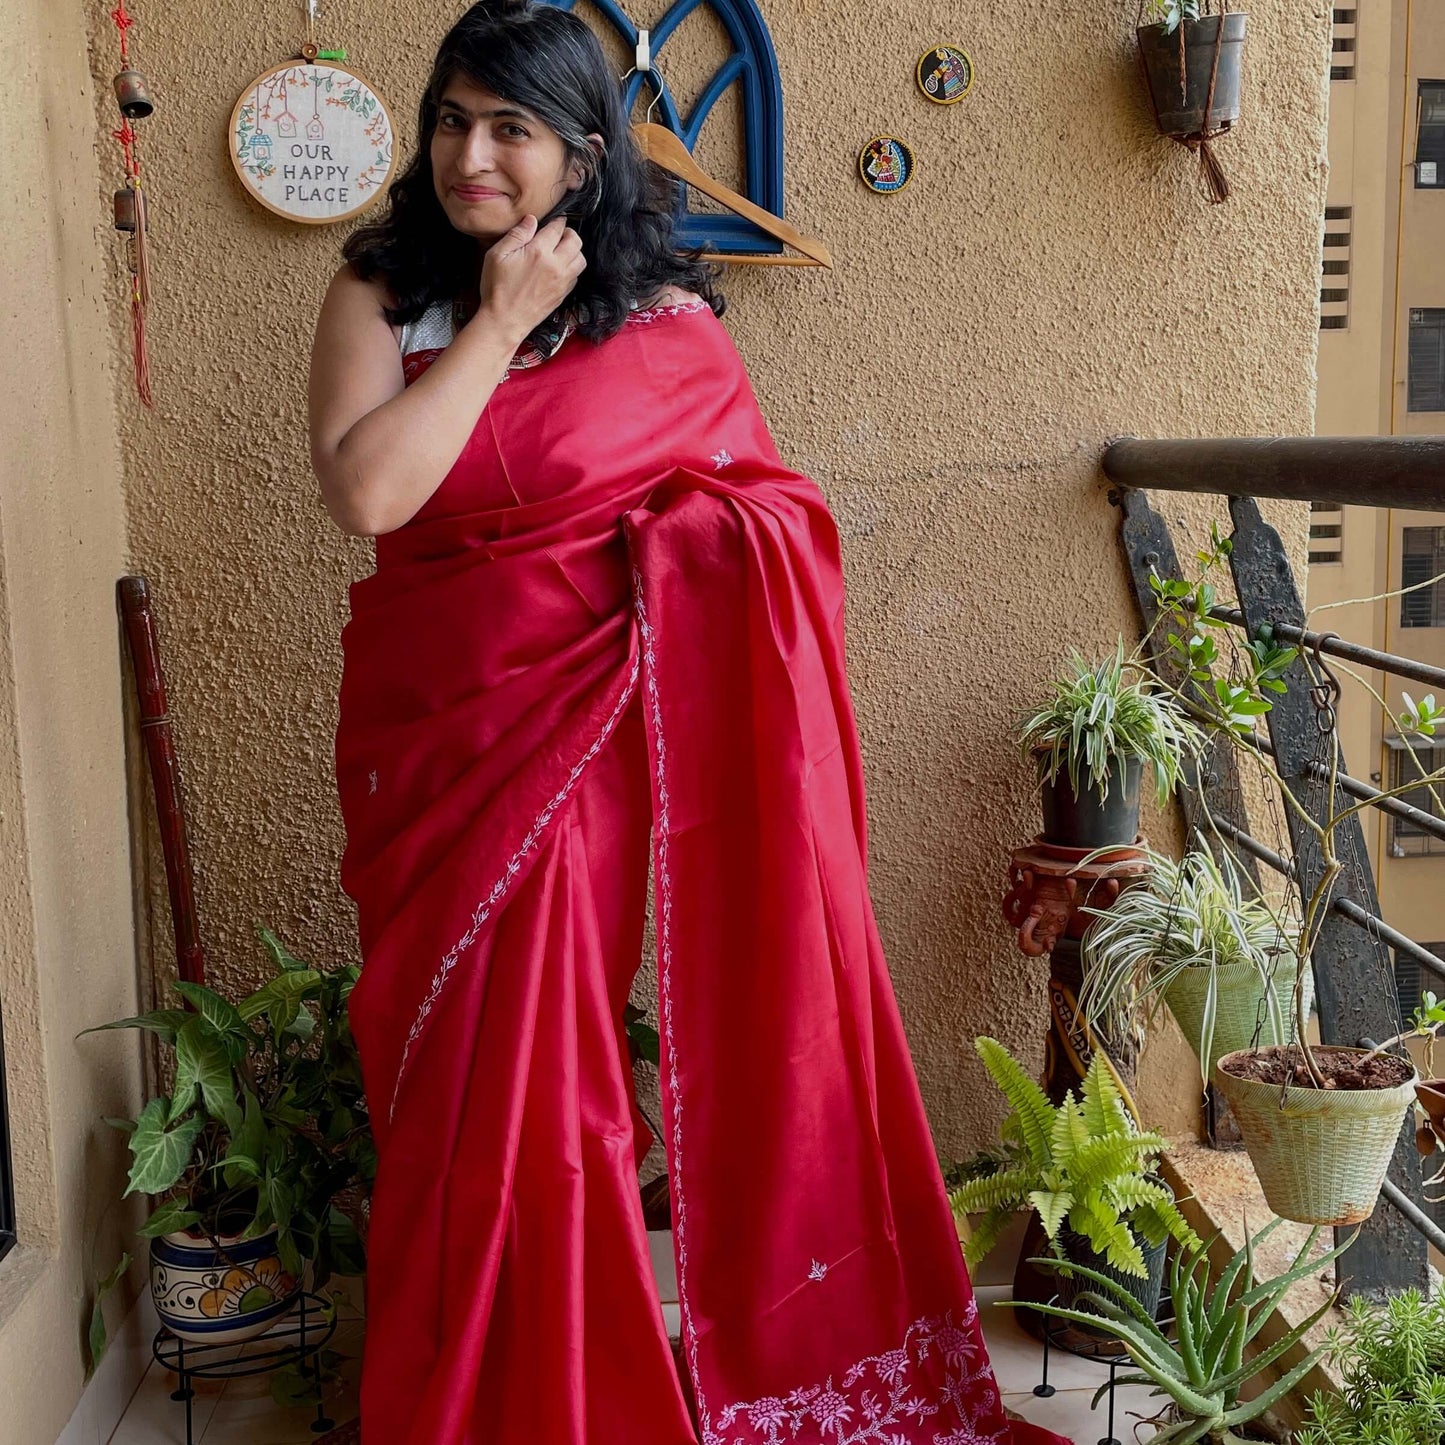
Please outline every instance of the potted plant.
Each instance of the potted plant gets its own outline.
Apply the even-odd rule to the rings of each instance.
[[[1280,1224],[1276,1218],[1245,1242],[1211,1286],[1208,1247],[1198,1243],[1175,1257],[1170,1276],[1172,1330],[1166,1332],[1115,1279],[1096,1271],[1077,1270],[1094,1288],[1085,1298],[1091,1313],[1064,1306],[1032,1305],[1044,1314],[1104,1330],[1121,1343],[1140,1372],[1103,1385],[1100,1395],[1114,1383],[1150,1385],[1169,1402],[1168,1421],[1152,1438],[1151,1445],[1191,1445],[1197,1441],[1234,1445],[1248,1437],[1240,1433],[1296,1388],[1327,1353],[1327,1345],[1316,1346],[1274,1383],[1262,1384],[1264,1373],[1301,1341],[1335,1304],[1333,1296],[1304,1321],[1246,1359],[1245,1350],[1274,1315],[1286,1291],[1298,1281],[1317,1275],[1354,1241],[1349,1239],[1323,1255],[1312,1257],[1319,1230],[1313,1230],[1287,1270],[1271,1280],[1255,1281],[1254,1247]]]
[[[1304,987],[1306,1011],[1312,998],[1313,978],[1308,970],[1300,981],[1296,934],[1257,893],[1251,891],[1227,852],[1217,861],[1203,840],[1179,861],[1149,850],[1150,875],[1124,891],[1108,909],[1084,909],[1093,918],[1080,944],[1085,979],[1079,1003],[1087,1019],[1117,1029],[1121,1020],[1140,1034],[1160,1002],[1166,1003],[1199,1060],[1207,1083],[1220,1056],[1259,1042],[1267,1046],[1287,1042],[1297,980]]]
[[[1372,1049],[1298,1045],[1237,1051],[1219,1059],[1215,1076],[1237,1119],[1268,1203],[1275,1212],[1308,1223],[1344,1225],[1364,1220],[1373,1212],[1404,1118],[1417,1096],[1418,1075],[1410,1058],[1387,1051],[1413,1037],[1430,1037],[1445,1020],[1445,1003],[1420,1007],[1410,1028]]]
[[[1358,1297],[1348,1302],[1346,1319],[1330,1339],[1332,1361],[1340,1372],[1342,1389],[1313,1396],[1306,1425],[1294,1434],[1295,1445],[1386,1445],[1390,1442],[1433,1445],[1445,1437],[1445,1293],[1429,1299],[1413,1288],[1387,1298],[1382,1307]]]
[[[1421,1004],[1415,1015],[1413,1032],[1423,1038],[1425,1043],[1425,1077],[1416,1083],[1417,1100],[1424,1119],[1417,1131],[1417,1145],[1421,1154],[1428,1157],[1445,1144],[1445,1079],[1435,1072],[1434,1047],[1440,1028],[1445,1027],[1445,1002],[1430,990],[1422,994]],[[1445,1181],[1444,1166],[1427,1184]]]
[[[1163,807],[1179,782],[1184,761],[1198,755],[1203,735],[1137,658],[1126,658],[1121,641],[1114,654],[1095,665],[1073,652],[1067,674],[1053,682],[1049,700],[1021,719],[1020,738],[1024,753],[1035,757],[1042,777],[1043,841],[1084,850],[1133,845],[1138,835],[1141,780],[1145,766],[1151,767],[1158,801]]]
[[[128,1133],[132,1163],[126,1192],[157,1196],[156,1205],[139,1232],[151,1240],[151,1288],[162,1323],[183,1340],[211,1343],[237,1342],[261,1333],[291,1308],[302,1286],[303,1268],[309,1263],[318,1286],[335,1270],[352,1275],[364,1270],[364,1253],[357,1228],[338,1205],[338,1198],[375,1178],[375,1158],[357,1053],[345,1006],[360,971],[353,966],[322,973],[297,959],[267,930],[259,929],[274,975],[237,1005],[200,984],[175,984],[187,1008],[167,1008],[100,1026],[149,1030],[171,1058],[173,1086],[149,1100],[136,1119],[112,1121]]]
[[[1000,1043],[984,1036],[974,1046],[1012,1109],[1003,1126],[1004,1162],[999,1171],[966,1181],[950,1192],[954,1216],[982,1215],[964,1245],[969,1270],[976,1269],[1005,1231],[1015,1210],[1032,1205],[1059,1260],[1105,1273],[1150,1312],[1158,1305],[1168,1238],[1193,1245],[1199,1242],[1181,1215],[1169,1190],[1152,1172],[1167,1142],[1160,1134],[1139,1131],[1104,1055],[1096,1051],[1077,1099],[1071,1090],[1057,1107]],[[1071,1298],[1073,1276],[1065,1269],[1063,1297]]]
[[[1213,201],[1227,200],[1229,189],[1209,147],[1209,141],[1231,128],[1240,116],[1242,55],[1248,16],[1221,6],[1219,13],[1210,14],[1208,0],[1202,8],[1199,0],[1143,0],[1140,18],[1149,22],[1136,27],[1138,49],[1158,126],[1161,134],[1200,151]]]

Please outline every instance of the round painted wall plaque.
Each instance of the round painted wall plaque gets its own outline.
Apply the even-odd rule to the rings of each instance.
[[[879,136],[869,141],[859,153],[859,173],[865,185],[875,192],[889,194],[901,191],[912,178],[914,170],[914,157],[910,147],[900,139],[890,136]]]
[[[973,84],[974,69],[970,58],[962,48],[953,44],[941,44],[926,52],[920,58],[917,69],[917,83],[927,99],[941,105],[956,104],[967,95]]]
[[[363,78],[332,63],[295,61],[276,66],[253,81],[237,101],[230,120],[228,143],[234,166],[249,194],[267,209],[303,224],[328,224],[351,217],[373,204],[385,191],[394,166],[394,132],[385,102]]]

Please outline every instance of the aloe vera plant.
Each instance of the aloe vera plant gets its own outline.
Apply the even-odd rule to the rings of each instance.
[[[1275,1314],[1287,1290],[1298,1281],[1316,1275],[1354,1242],[1352,1237],[1321,1256],[1311,1255],[1322,1229],[1315,1227],[1287,1270],[1271,1279],[1255,1282],[1255,1247],[1282,1222],[1276,1218],[1244,1243],[1211,1286],[1208,1245],[1182,1251],[1172,1261],[1169,1282],[1174,1319],[1174,1340],[1122,1286],[1101,1273],[1074,1264],[1068,1268],[1094,1286],[1079,1298],[1089,1311],[1030,1303],[1030,1309],[1112,1334],[1128,1353],[1140,1373],[1119,1376],[1116,1383],[1148,1385],[1169,1403],[1171,1420],[1151,1439],[1151,1445],[1193,1445],[1201,1440],[1216,1445],[1241,1445],[1240,1432],[1295,1389],[1329,1350],[1322,1344],[1250,1400],[1241,1399],[1243,1390],[1294,1348],[1335,1303],[1336,1293],[1305,1320],[1247,1358],[1248,1348]]]

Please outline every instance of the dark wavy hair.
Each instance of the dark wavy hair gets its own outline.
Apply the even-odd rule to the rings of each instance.
[[[537,114],[563,141],[568,162],[580,163],[586,179],[542,223],[563,212],[580,235],[588,265],[561,310],[581,334],[600,341],[622,327],[632,307],[670,285],[699,293],[719,316],[726,305],[715,284],[717,272],[697,251],[679,251],[673,243],[675,182],[640,156],[622,102],[621,87],[596,36],[580,17],[534,0],[484,0],[470,7],[442,41],[421,103],[417,151],[390,189],[385,217],[352,233],[342,251],[359,279],[382,278],[396,303],[385,310],[393,326],[413,321],[435,302],[457,300],[476,282],[480,260],[477,241],[453,227],[436,194],[430,153],[442,94],[457,75]],[[599,157],[585,138],[594,133],[603,136],[604,154]]]

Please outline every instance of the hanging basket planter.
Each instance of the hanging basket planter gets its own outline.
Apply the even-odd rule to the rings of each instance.
[[[1298,965],[1292,958],[1280,958],[1274,966],[1271,989],[1277,1008],[1265,1008],[1258,1039],[1254,1036],[1266,987],[1257,967],[1247,962],[1185,968],[1175,973],[1163,990],[1164,999],[1203,1068],[1205,1078],[1212,1078],[1215,1065],[1224,1055],[1252,1048],[1288,1043]],[[1211,971],[1216,979],[1216,1008],[1213,1037],[1208,1059],[1204,1057],[1202,1041]],[[1305,973],[1303,1008],[1307,1014],[1313,1003],[1314,983],[1312,973]]]
[[[1189,18],[1171,17],[1175,22],[1139,26],[1136,31],[1141,63],[1160,133],[1200,155],[1201,173],[1208,198],[1216,204],[1227,199],[1231,190],[1210,143],[1230,130],[1240,117],[1242,58],[1248,18],[1245,13],[1226,13]]]
[[[1412,1064],[1400,1056],[1334,1046],[1316,1046],[1311,1052],[1322,1073],[1336,1086],[1324,1090],[1298,1081],[1307,1077],[1299,1047],[1240,1050],[1220,1058],[1214,1076],[1237,1121],[1268,1206],[1280,1217],[1303,1223],[1342,1226],[1360,1222],[1372,1214],[1405,1118],[1414,1100],[1417,1075]]]

